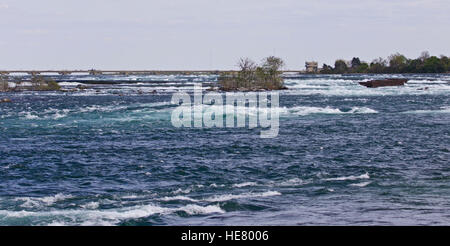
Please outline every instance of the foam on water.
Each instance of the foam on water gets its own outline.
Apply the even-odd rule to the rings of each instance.
[[[124,120],[123,114],[127,114],[138,113],[144,114],[158,112],[162,112],[170,110],[174,106],[169,102],[158,102],[154,103],[145,103],[125,105],[92,105],[81,107],[61,109],[49,108],[45,109],[41,111],[36,110],[22,111],[17,113],[11,112],[7,115],[3,115],[2,118],[9,117],[14,117],[15,114],[19,115],[21,119],[28,120],[58,120],[70,116],[77,117],[81,117],[80,113],[81,114],[90,113],[109,113],[120,112],[121,114],[115,116],[120,120]]]
[[[191,188],[183,189],[180,188],[174,191],[171,192],[174,194],[178,194],[182,193],[187,194],[191,192],[192,190]]]
[[[33,211],[18,211],[0,210],[0,223],[5,220],[10,220],[16,218],[34,218],[37,223],[43,223],[47,224],[58,223],[61,225],[80,224],[87,225],[113,225],[125,220],[134,219],[145,218],[155,214],[169,214],[182,211],[190,215],[196,215],[218,213],[224,213],[226,212],[216,205],[201,206],[193,204],[189,204],[181,207],[175,208],[162,207],[154,205],[150,205],[136,206],[116,209],[94,210],[90,209],[78,210],[61,210],[41,211],[37,212]],[[51,219],[51,222],[39,222],[42,221],[47,221]],[[57,216],[57,220],[53,219]]]
[[[97,209],[99,206],[100,205],[99,202],[91,202],[81,205],[82,208],[89,209]]]
[[[233,184],[233,187],[242,188],[240,187],[255,186],[258,184],[255,182],[245,182],[243,183]]]
[[[59,193],[53,196],[39,197],[21,197],[15,198],[15,201],[19,201],[24,202],[20,205],[21,207],[30,208],[46,206],[50,206],[58,202],[63,201],[67,199],[73,198],[73,196],[71,195],[66,195]]]
[[[314,107],[296,106],[298,107],[293,107],[288,109],[288,110],[291,114],[305,116],[305,115],[316,114],[369,114],[378,113],[378,111],[365,107],[352,107],[350,110],[346,111],[336,108],[328,107],[330,106],[324,107]]]
[[[443,113],[450,113],[450,106],[444,106],[439,109],[433,110],[417,110],[407,111],[403,113],[412,114],[433,114],[438,113],[436,114]]]
[[[269,107],[265,108],[240,106],[224,105],[225,106],[217,105],[194,105],[192,108],[193,112],[198,113],[209,111],[214,112],[220,112],[224,115],[227,115],[228,112],[232,112],[231,114],[243,115],[256,116],[259,114],[269,114],[269,115],[273,112],[277,113],[281,116],[304,116],[314,114],[373,114],[379,112],[375,110],[367,107],[353,107],[347,111],[343,109],[335,108],[329,106],[325,107],[293,106],[295,107]]]
[[[324,180],[328,181],[343,181],[350,180],[365,179],[369,179],[370,177],[368,173],[363,174],[358,176],[348,176],[333,178],[328,178]]]
[[[279,182],[272,182],[270,183],[274,186],[293,186],[304,185],[309,183],[309,181],[306,181],[299,178],[293,178],[291,179]]]
[[[418,78],[410,79],[405,86],[389,87],[369,88],[359,85],[359,82],[364,82],[372,79],[376,79],[375,77],[360,79],[346,79],[326,78],[316,77],[318,78],[300,79],[286,79],[285,84],[290,89],[281,93],[296,95],[314,95],[316,94],[328,96],[369,96],[392,95],[412,95],[435,94],[446,94],[450,93],[450,84],[448,80],[440,79]],[[389,76],[390,78],[394,78],[396,76]]]
[[[364,182],[360,183],[350,184],[350,186],[359,187],[364,187],[372,183],[373,182],[367,181],[369,182]]]
[[[220,195],[209,198],[204,199],[205,201],[214,202],[221,202],[236,199],[255,198],[264,197],[277,196],[281,195],[281,193],[276,191],[267,191],[265,192],[257,193],[253,193],[233,194]]]
[[[57,83],[61,86],[74,86],[83,85],[82,83],[76,82],[59,82]]]
[[[194,199],[184,196],[176,196],[172,197],[166,197],[160,198],[160,200],[165,201],[172,201],[181,200],[194,202],[198,202],[198,200]]]

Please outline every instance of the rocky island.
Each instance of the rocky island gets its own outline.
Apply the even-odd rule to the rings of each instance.
[[[55,81],[53,79],[40,76],[34,76],[29,80],[11,80],[4,76],[0,78],[0,92],[9,92],[32,91],[57,91],[61,90],[60,85]]]
[[[224,91],[254,91],[277,90],[288,89],[284,86],[281,69],[284,65],[283,60],[277,57],[271,56],[264,59],[261,65],[256,64],[255,62],[248,58],[241,58],[238,64],[240,70],[232,74],[224,75],[219,78],[219,90]]]

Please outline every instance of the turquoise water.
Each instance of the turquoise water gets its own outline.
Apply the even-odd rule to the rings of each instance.
[[[173,93],[179,91],[191,92],[193,84],[215,82],[216,76],[78,76],[56,77],[66,89],[86,82],[91,89],[74,93],[44,92],[28,92],[0,95],[12,99],[13,103],[0,103],[0,225],[328,225],[450,225],[450,75],[404,75],[302,76],[286,74],[285,82],[289,89],[280,93],[280,130],[277,139],[263,139],[259,137],[260,129],[232,128],[190,129],[173,127],[169,118],[175,106],[169,103]],[[405,87],[364,88],[356,82],[382,77],[406,77],[411,79]],[[117,81],[113,86],[104,81]]]

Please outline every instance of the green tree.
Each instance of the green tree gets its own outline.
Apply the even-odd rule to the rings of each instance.
[[[334,70],[334,72],[339,73],[344,73],[348,72],[348,67],[347,62],[341,59],[337,60],[336,59]]]
[[[440,59],[441,63],[444,68],[445,68],[445,72],[449,72],[450,70],[450,61],[449,57],[442,55],[441,54]]]
[[[354,72],[359,73],[365,73],[369,72],[369,64],[365,62],[362,62],[356,69],[355,71],[354,69]]]
[[[354,69],[358,68],[361,64],[361,62],[359,58],[358,57],[354,57],[351,62],[351,67]]]
[[[275,74],[280,73],[281,68],[284,66],[284,61],[280,58],[273,56],[272,56],[265,58],[263,61],[262,68],[272,74]]]
[[[423,71],[423,62],[419,57],[418,59],[414,59],[409,61],[408,66],[407,64],[406,72],[411,73],[422,73]]]
[[[263,60],[262,66],[261,66],[263,73],[259,72],[258,74],[257,72],[257,80],[258,80],[263,84],[258,86],[265,88],[273,89],[277,89],[283,87],[284,87],[283,82],[283,80],[280,75],[282,74],[281,70],[284,66],[284,61],[280,58],[273,56],[269,56]]]
[[[372,73],[384,73],[386,71],[387,61],[380,57],[372,61],[370,65],[369,72]]]
[[[323,64],[322,68],[321,73],[326,74],[332,74],[333,72],[333,67],[329,65],[325,64]]]
[[[392,73],[401,73],[405,72],[408,65],[408,60],[405,56],[400,54],[401,53],[395,53],[397,54],[393,54],[388,57],[389,63],[389,71]]]
[[[434,56],[431,57],[425,60],[423,68],[425,73],[442,73],[446,71],[444,64],[442,64],[440,59],[438,57]]]

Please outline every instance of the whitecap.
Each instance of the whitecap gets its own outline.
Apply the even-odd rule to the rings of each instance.
[[[232,194],[220,195],[204,199],[204,201],[215,202],[221,202],[235,199],[250,198],[266,197],[275,196],[281,195],[281,193],[276,191],[266,191],[268,192],[256,193],[250,193],[236,194]]]
[[[21,201],[25,202],[20,205],[22,207],[29,208],[45,206],[50,206],[57,202],[72,198],[74,197],[71,195],[67,195],[60,193],[57,194],[53,196],[39,197],[21,197],[13,199],[16,201]]]
[[[255,182],[243,182],[245,183],[234,184],[231,186],[239,188],[249,186],[255,186],[258,184]]]
[[[36,115],[34,115],[30,112],[26,112],[25,115],[25,119],[40,119],[40,117]]]
[[[189,188],[185,189],[182,189],[180,188],[176,190],[171,192],[171,193],[175,194],[179,194],[182,193],[187,194],[191,192],[193,190]]]
[[[89,203],[81,205],[79,206],[86,209],[97,209],[99,207],[99,203],[97,202],[89,202]]]
[[[403,113],[410,114],[420,114],[437,113],[450,113],[450,106],[445,106],[443,107],[438,108],[440,109],[430,110],[417,110],[407,111]]]
[[[57,83],[61,86],[75,86],[82,85],[82,83],[76,82],[59,82]]]
[[[291,114],[304,116],[312,114],[369,114],[378,113],[378,111],[365,107],[353,107],[348,111],[342,111],[341,109],[329,107],[330,106],[324,107],[314,107],[300,106],[296,106],[298,107],[293,107],[288,109],[288,110]]]
[[[308,183],[308,182],[303,180],[299,178],[294,178],[284,181],[282,181],[278,183],[275,183],[276,186],[290,186],[303,185]]]
[[[2,219],[9,218],[17,218],[32,217],[45,219],[55,217],[59,217],[58,220],[53,220],[48,224],[56,224],[61,223],[61,225],[71,225],[69,224],[78,225],[114,225],[124,220],[144,218],[156,214],[168,214],[181,211],[185,212],[190,215],[195,215],[217,213],[225,213],[225,211],[216,205],[201,206],[190,204],[188,205],[176,208],[168,208],[151,205],[136,206],[116,209],[94,210],[89,210],[85,209],[81,210],[58,210],[33,212],[31,211],[16,211],[0,210],[0,215]],[[70,223],[66,222],[68,218],[71,222]]]
[[[198,202],[198,200],[194,199],[184,196],[175,196],[171,197],[165,197],[158,199],[164,201],[169,201],[182,200],[194,202]]]
[[[194,205],[190,204],[182,208],[182,210],[191,215],[202,214],[221,213],[225,213],[225,211],[218,206],[216,205],[211,205],[203,207],[198,205]]]
[[[350,186],[360,187],[364,187],[372,183],[373,182],[367,181],[369,182],[364,182],[360,183],[350,184]]]
[[[366,172],[367,173],[357,176],[349,176],[333,178],[324,179],[327,181],[341,181],[350,180],[365,179],[369,179],[370,177],[368,173]]]

